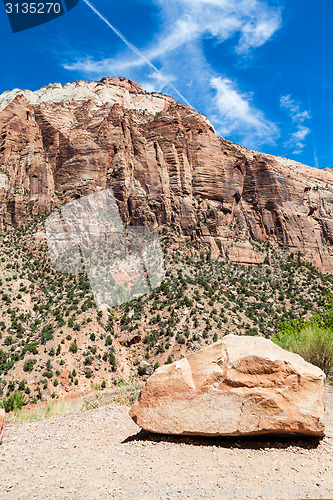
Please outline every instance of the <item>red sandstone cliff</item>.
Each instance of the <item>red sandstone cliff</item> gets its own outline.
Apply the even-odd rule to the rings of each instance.
[[[14,90],[0,95],[0,231],[19,224],[31,215],[48,212],[75,196],[80,196],[112,186],[124,220],[136,224],[171,225],[180,233],[201,239],[210,245],[213,256],[221,253],[232,261],[247,264],[259,262],[264,258],[252,249],[248,239],[269,240],[295,251],[301,251],[324,272],[333,272],[333,173],[330,169],[318,170],[292,161],[255,152],[218,138],[208,120],[189,107],[181,105],[169,97],[145,93],[139,85],[126,79],[105,78],[99,82],[82,82],[50,85],[36,92]]]

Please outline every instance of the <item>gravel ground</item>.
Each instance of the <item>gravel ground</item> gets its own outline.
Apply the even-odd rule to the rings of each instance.
[[[333,499],[333,387],[328,387],[326,393],[326,437],[321,440],[311,439],[278,441],[272,438],[263,440],[255,439],[179,438],[154,435],[140,430],[129,417],[127,407],[109,406],[85,412],[68,414],[37,422],[9,422],[0,451],[0,500],[39,499],[100,499],[107,498],[128,499],[220,498],[229,499]]]

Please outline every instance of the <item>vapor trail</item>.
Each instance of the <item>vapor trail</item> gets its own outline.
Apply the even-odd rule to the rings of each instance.
[[[125,43],[127,47],[131,50],[139,57],[153,70],[159,75],[163,76],[161,72],[142,52],[134,45],[127,40],[125,36],[104,17],[90,2],[89,0],[83,0],[103,22],[105,22],[110,29]],[[189,106],[191,106],[187,99],[170,83],[167,83],[181,99]]]
[[[308,92],[309,110],[312,123],[311,134],[311,139],[313,147],[314,157],[314,162],[315,168],[319,169],[320,167],[316,144],[315,135],[313,124],[312,104],[312,96],[311,87],[309,87]]]

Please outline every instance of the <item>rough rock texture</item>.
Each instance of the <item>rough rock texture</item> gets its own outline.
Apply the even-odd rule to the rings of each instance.
[[[325,375],[320,369],[306,362],[299,356],[281,349],[269,340],[259,337],[242,337],[230,335],[214,344],[170,365],[165,365],[157,370],[148,380],[140,395],[139,399],[130,410],[130,416],[143,429],[156,433],[186,435],[223,436],[227,435],[286,434],[324,435],[324,389]]]
[[[118,337],[118,341],[127,347],[131,347],[133,345],[140,343],[142,339],[141,335],[138,333],[132,332],[130,333],[125,333]]]
[[[5,411],[2,409],[0,409],[0,444],[2,440],[4,435],[5,427]]]
[[[331,272],[333,268],[333,172],[328,169],[318,170],[284,159],[258,153],[218,138],[212,126],[206,118],[187,106],[181,105],[169,97],[154,93],[145,93],[139,85],[126,79],[105,78],[98,82],[83,82],[50,85],[36,92],[16,90],[0,95],[0,230],[17,225],[31,215],[48,212],[68,200],[112,186],[124,221],[154,226],[166,224],[173,227],[178,233],[200,240],[210,248],[213,257],[221,254],[233,262],[248,264],[262,262],[266,256],[249,244],[249,239],[270,241],[302,253],[322,271]]]

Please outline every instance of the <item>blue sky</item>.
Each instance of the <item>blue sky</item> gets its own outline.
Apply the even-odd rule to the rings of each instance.
[[[82,0],[71,12],[47,24],[12,35],[4,7],[0,4],[0,31],[1,57],[0,92],[16,88],[27,88],[35,90],[51,82],[64,82],[82,79],[97,80],[105,76],[124,76],[138,82],[148,91],[157,91],[171,95],[180,102],[188,102],[196,109],[209,117],[219,135],[248,147],[272,154],[288,157],[309,165],[320,167],[333,166],[333,143],[331,136],[333,117],[333,32],[332,28],[333,4],[332,0],[292,0],[165,0],[123,0],[117,3],[109,0],[88,0],[134,47],[128,45]]]

